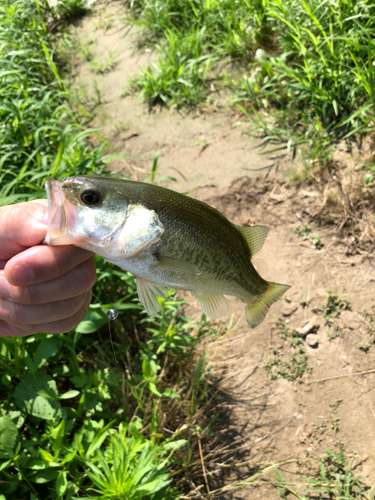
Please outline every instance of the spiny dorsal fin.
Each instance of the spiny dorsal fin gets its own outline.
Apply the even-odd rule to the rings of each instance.
[[[228,310],[228,302],[226,298],[221,294],[213,294],[195,292],[191,292],[192,296],[194,297],[204,313],[212,319],[216,319],[220,317],[225,314]]]
[[[157,257],[158,261],[157,267],[174,271],[181,272],[189,274],[198,275],[203,274],[194,265],[182,260],[164,256],[159,256],[161,257]]]
[[[165,299],[166,287],[161,286],[154,283],[146,279],[142,278],[136,277],[137,288],[139,299],[149,315],[152,316],[156,314],[160,311],[160,305],[155,296],[159,296]]]
[[[265,226],[254,226],[250,227],[236,226],[236,227],[240,232],[245,239],[247,243],[250,250],[251,256],[255,255],[262,248],[263,244],[268,232],[268,228]]]

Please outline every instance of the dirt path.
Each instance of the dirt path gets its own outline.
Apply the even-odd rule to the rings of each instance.
[[[157,107],[152,110],[139,98],[129,95],[122,97],[128,86],[130,77],[153,62],[157,57],[145,49],[137,51],[135,45],[136,30],[124,22],[126,12],[116,2],[107,6],[98,7],[95,15],[84,19],[77,31],[78,44],[81,48],[75,67],[76,75],[75,84],[82,99],[96,100],[99,92],[101,104],[96,107],[92,125],[102,127],[101,134],[111,142],[118,152],[130,155],[127,159],[112,162],[111,168],[133,178],[144,179],[149,174],[155,153],[160,152],[157,177],[172,176],[178,181],[169,184],[173,189],[183,192],[205,185],[213,185],[219,188],[227,186],[236,178],[245,174],[251,175],[253,170],[267,172],[285,167],[286,160],[262,154],[261,141],[243,134],[247,126],[231,127],[239,118],[238,114],[214,111],[215,106],[211,104],[209,110],[198,113],[185,114]],[[110,69],[103,75],[95,73],[93,67],[105,68],[114,59]],[[84,54],[90,52],[93,59],[89,62],[84,60]],[[224,102],[223,96],[217,96],[218,101]],[[106,24],[110,27],[106,30],[102,27]],[[214,94],[210,100],[216,99]]]
[[[217,375],[223,392],[230,402],[227,408],[219,407],[225,417],[228,440],[234,436],[243,441],[236,460],[240,462],[264,462],[299,459],[299,462],[281,468],[292,482],[296,481],[295,473],[302,475],[316,473],[317,465],[308,458],[322,456],[326,448],[338,452],[342,442],[346,456],[355,452],[361,465],[356,469],[356,474],[367,478],[366,482],[371,485],[375,482],[375,348],[372,336],[375,332],[375,266],[360,255],[347,256],[351,241],[336,238],[333,231],[311,225],[313,234],[320,233],[323,246],[319,251],[310,239],[305,241],[295,233],[295,223],[309,223],[308,214],[320,203],[314,190],[305,192],[283,185],[282,181],[275,179],[258,183],[251,179],[237,179],[223,196],[210,198],[209,202],[237,224],[266,224],[269,228],[269,235],[262,250],[254,259],[257,270],[267,279],[292,285],[287,297],[274,305],[264,322],[252,332],[244,324],[244,317],[238,300],[232,300],[230,313],[236,316],[229,335],[210,346],[212,355],[218,362]],[[265,366],[270,359],[288,361],[290,356],[298,357],[300,353],[283,338],[283,328],[276,321],[280,317],[288,329],[300,329],[314,318],[312,331],[316,336],[317,346],[309,347],[305,336],[301,336],[302,346],[312,373],[305,371],[300,379],[291,382],[279,375],[272,381]],[[329,289],[347,301],[348,310],[337,309],[325,319],[320,309],[326,300]],[[280,495],[275,491],[246,489],[224,498],[247,499],[258,498],[279,499]],[[251,474],[244,468],[239,468],[239,479],[243,480]],[[234,481],[238,478],[233,472],[230,479]],[[365,318],[364,311],[370,312]]]
[[[241,128],[230,128],[238,118],[227,111],[185,116],[173,111],[155,109],[150,112],[142,101],[133,97],[120,97],[131,75],[152,61],[153,55],[148,52],[138,53],[134,48],[133,30],[120,20],[126,15],[115,2],[84,21],[77,31],[79,42],[93,53],[93,62],[77,63],[76,85],[90,96],[95,94],[95,85],[100,91],[102,103],[96,107],[93,125],[103,126],[102,134],[121,152],[131,156],[116,161],[111,167],[135,179],[143,179],[149,174],[155,153],[160,150],[158,177],[169,175],[178,180],[169,187],[182,192],[195,189],[193,195],[212,204],[236,224],[265,224],[271,229],[262,251],[254,259],[257,270],[268,280],[293,285],[286,298],[276,303],[260,327],[251,332],[246,325],[240,300],[230,299],[230,311],[223,321],[231,325],[226,335],[210,345],[211,359],[215,362],[219,392],[207,412],[221,414],[221,446],[229,445],[237,462],[265,462],[275,460],[300,459],[285,468],[291,474],[308,474],[315,471],[317,465],[308,458],[321,456],[325,447],[338,451],[342,441],[346,455],[356,451],[362,462],[358,469],[370,484],[375,482],[375,372],[375,348],[372,344],[375,330],[370,320],[375,319],[375,269],[359,255],[347,255],[350,242],[337,240],[334,232],[311,224],[309,214],[317,199],[317,193],[288,188],[276,176],[268,179],[237,179],[254,171],[274,164],[276,160],[260,154],[259,141],[242,134]],[[220,486],[249,476],[250,466],[232,466],[229,476],[215,463],[207,471],[218,470],[210,479],[213,486]],[[325,319],[321,310],[329,289],[350,303],[350,310],[338,310]],[[315,347],[310,347],[303,335],[299,347],[283,338],[291,330],[301,328],[312,319]],[[276,491],[247,489],[232,494],[228,492],[222,498],[251,499],[255,498],[280,499]],[[320,233],[323,246],[317,249],[311,236],[305,241],[295,233],[295,223],[310,223],[313,234]],[[117,62],[113,70],[103,75],[94,74],[91,65],[95,62],[104,66],[112,55]],[[291,370],[302,369],[302,377],[292,381],[278,375],[271,379],[268,372],[283,368],[287,378]],[[189,299],[187,314],[201,314]],[[296,360],[301,355],[308,357],[303,370],[302,362],[290,361],[289,355]],[[274,367],[264,368],[271,359]],[[371,316],[364,317],[364,311],[371,311]],[[284,323],[276,323],[279,315]]]

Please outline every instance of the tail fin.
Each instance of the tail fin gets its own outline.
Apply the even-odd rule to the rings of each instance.
[[[248,303],[244,306],[247,322],[250,328],[255,328],[262,322],[266,315],[271,305],[279,299],[291,286],[269,282],[268,283],[268,287],[266,291],[260,296],[255,297],[252,301]]]

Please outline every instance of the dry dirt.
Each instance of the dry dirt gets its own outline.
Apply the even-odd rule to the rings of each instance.
[[[278,170],[293,163],[287,159],[263,154],[261,141],[242,133],[250,126],[233,126],[239,119],[239,113],[215,111],[225,109],[225,97],[215,94],[210,95],[209,105],[194,113],[185,113],[158,107],[151,109],[139,98],[129,95],[121,97],[127,91],[131,77],[155,61],[158,57],[147,49],[136,50],[137,29],[126,23],[126,13],[117,1],[106,6],[98,7],[95,15],[85,19],[77,29],[78,58],[74,68],[76,89],[83,101],[95,101],[97,88],[101,95],[101,104],[96,106],[92,126],[102,127],[100,133],[111,142],[117,152],[129,156],[112,162],[110,168],[133,179],[144,179],[149,175],[155,153],[160,152],[156,179],[171,175],[177,182],[169,183],[172,188],[181,192],[191,191],[202,185],[227,186],[237,177],[249,173],[262,171],[267,172]],[[92,66],[99,63],[104,67],[109,61],[114,56],[114,67],[103,75],[95,73]],[[84,61],[82,49],[91,51],[92,58],[90,62]],[[106,21],[111,23],[109,29],[100,28]]]
[[[216,385],[211,409],[220,415],[218,445],[238,450],[230,455],[232,462],[250,463],[300,459],[299,463],[285,466],[290,474],[309,474],[317,466],[307,458],[321,456],[325,447],[337,451],[342,441],[346,454],[357,452],[359,466],[353,472],[364,477],[369,485],[375,483],[375,351],[370,334],[375,327],[362,313],[369,310],[375,315],[375,269],[365,254],[353,251],[351,238],[338,235],[336,226],[319,226],[312,214],[322,201],[317,189],[288,187],[279,176],[247,178],[246,173],[276,164],[274,159],[260,153],[260,141],[243,134],[240,128],[230,127],[239,118],[224,110],[216,110],[184,115],[164,109],[150,110],[136,97],[121,97],[130,76],[156,58],[153,54],[135,50],[134,30],[122,21],[126,14],[117,2],[106,7],[102,6],[76,30],[81,45],[91,38],[94,60],[104,61],[112,51],[116,56],[117,64],[113,70],[102,76],[93,73],[88,62],[76,61],[76,85],[92,96],[94,79],[102,94],[102,104],[96,107],[93,125],[103,126],[102,134],[113,143],[118,152],[132,155],[110,166],[132,178],[145,178],[150,171],[154,154],[160,150],[160,167],[156,176],[172,175],[179,181],[169,186],[178,191],[194,190],[192,195],[213,205],[237,225],[260,224],[269,226],[269,234],[262,250],[253,260],[257,269],[266,280],[292,285],[286,297],[274,305],[263,323],[255,331],[247,328],[240,300],[230,298],[230,311],[222,321],[229,326],[226,334],[219,339],[209,343],[211,363],[216,366]],[[279,376],[272,381],[264,365],[272,358],[286,359],[297,351],[281,336],[275,320],[280,316],[290,329],[301,328],[315,316],[316,348],[302,341],[310,372],[293,382]],[[230,467],[227,474],[223,464],[206,461],[207,475],[212,488],[245,479],[251,473],[251,465]],[[340,295],[350,303],[350,309],[327,321],[320,310],[329,290]],[[260,498],[280,499],[276,490],[250,488],[224,493],[221,498],[246,499]],[[305,241],[295,233],[295,223],[309,223],[314,234],[320,233],[323,246],[317,250],[311,238]],[[189,300],[186,312],[199,316],[198,307]],[[369,343],[367,352],[358,347]],[[110,27],[105,31],[104,25],[109,19]]]

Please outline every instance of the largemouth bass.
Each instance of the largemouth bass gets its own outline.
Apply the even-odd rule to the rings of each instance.
[[[289,286],[265,281],[257,272],[250,260],[261,248],[268,231],[265,226],[242,227],[234,225],[215,209],[204,203],[168,189],[145,183],[97,176],[76,176],[57,181],[51,178],[46,181],[48,200],[48,230],[45,242],[50,245],[73,245],[95,252],[106,260],[135,275],[139,299],[149,314],[154,315],[161,309],[156,297],[164,297],[166,287],[190,291],[205,314],[214,320],[227,312],[228,302],[224,295],[236,296],[243,301],[247,321],[250,328],[256,327],[264,318],[270,306],[284,294]]]

